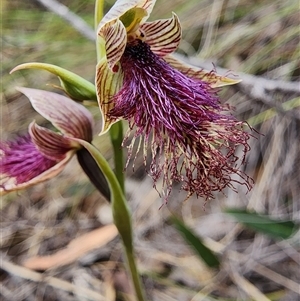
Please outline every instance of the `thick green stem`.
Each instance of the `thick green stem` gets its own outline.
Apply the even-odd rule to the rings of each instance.
[[[112,125],[109,131],[114,153],[115,173],[118,180],[123,193],[125,193],[125,189],[124,166],[124,160],[122,144],[123,138],[123,126],[122,121],[120,121]]]
[[[125,248],[126,252],[127,262],[129,268],[131,272],[131,274],[132,280],[134,284],[136,295],[138,301],[142,301],[146,300],[146,298],[144,292],[142,288],[143,287],[141,281],[137,268],[134,256],[134,254],[133,249],[131,252],[129,249]]]
[[[95,8],[94,25],[95,30],[97,33],[97,29],[99,24],[103,17],[104,13],[104,0],[96,0],[95,4]],[[101,58],[101,45],[97,44],[99,43],[97,39],[96,40],[96,44],[97,60],[98,63]]]
[[[110,167],[108,163],[96,147],[89,143],[85,141],[78,139],[72,138],[79,142],[83,147],[87,149],[97,163],[99,167],[102,171],[108,183],[111,193],[111,200],[114,222],[122,239],[126,254],[127,261],[128,267],[131,273],[132,280],[135,290],[138,301],[144,301],[146,300],[144,295],[142,286],[134,257],[133,238],[132,232],[131,215],[127,202],[118,180],[115,174]]]
[[[96,0],[95,5],[95,16],[94,20],[95,24],[94,23],[95,29],[96,31],[98,26],[98,25],[102,19],[104,14],[104,0]]]

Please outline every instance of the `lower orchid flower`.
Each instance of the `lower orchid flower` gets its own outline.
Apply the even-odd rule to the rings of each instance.
[[[93,121],[92,115],[85,107],[62,95],[41,90],[26,88],[18,88],[18,90],[27,96],[35,110],[48,120],[59,131],[55,131],[39,126],[33,121],[29,127],[29,133],[18,137],[14,141],[0,142],[0,177],[1,181],[0,190],[1,194],[12,191],[23,189],[52,178],[61,172],[74,154],[77,154],[79,163],[97,188],[109,199],[109,192],[106,181],[93,159],[80,143],[81,140],[91,143],[92,139]]]
[[[221,103],[215,88],[240,82],[235,80],[184,64],[171,55],[178,47],[181,37],[180,22],[175,14],[169,19],[146,22],[154,6],[155,0],[118,0],[98,25],[98,47],[101,58],[97,66],[96,85],[99,103],[104,119],[102,133],[106,132],[112,124],[121,119],[129,121],[129,130],[127,137],[132,133],[133,139],[129,146],[129,159],[132,155],[134,147],[137,140],[137,152],[142,148],[146,159],[148,152],[152,154],[149,172],[155,183],[159,178],[163,178],[163,192],[167,201],[174,182],[180,182],[188,197],[193,194],[207,198],[213,197],[213,192],[222,190],[226,187],[234,188],[232,184],[234,181],[246,185],[249,190],[253,181],[242,172],[237,164],[240,158],[236,154],[237,147],[242,146],[244,152],[240,161],[244,163],[246,154],[250,149],[248,141],[251,135],[244,130],[246,123],[236,120],[230,113],[230,107]],[[240,175],[240,180],[232,180],[235,174]]]

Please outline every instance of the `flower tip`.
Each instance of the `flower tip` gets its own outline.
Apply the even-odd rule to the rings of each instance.
[[[26,96],[26,97],[31,98],[28,96],[31,96],[27,93],[31,93],[29,92],[36,90],[34,89],[23,87],[16,86],[15,89],[19,92]]]
[[[23,93],[24,95],[24,92],[22,90],[27,88],[16,86],[15,89],[19,92]]]
[[[34,68],[35,65],[40,63],[25,63],[23,64],[18,65],[12,69],[9,73],[10,74],[11,74],[16,71],[24,69],[27,69]]]
[[[233,84],[237,84],[243,81],[242,79],[230,79],[231,83]]]
[[[15,67],[8,73],[11,74],[16,71],[19,70],[19,66],[21,65]]]
[[[211,86],[212,88],[216,88],[232,85],[234,85],[239,83],[243,80],[241,79],[234,79],[223,76],[222,76],[218,78],[216,82],[212,83]]]
[[[102,128],[102,129],[98,135],[99,136],[101,136],[107,133],[110,129],[113,123],[105,123]]]

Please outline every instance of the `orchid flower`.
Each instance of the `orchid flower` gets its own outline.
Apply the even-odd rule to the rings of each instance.
[[[92,140],[93,119],[91,113],[83,106],[64,96],[54,93],[41,90],[26,88],[18,88],[18,90],[27,96],[35,110],[48,120],[59,132],[48,129],[40,126],[34,121],[30,124],[28,133],[22,136],[17,137],[14,141],[0,142],[0,194],[12,191],[23,189],[52,178],[61,172],[74,154],[77,154],[79,163],[90,177],[89,166],[95,165],[86,151],[80,143],[81,140],[90,143]],[[103,186],[100,190],[105,196],[109,195],[105,187],[106,183],[102,182]],[[95,181],[91,181],[99,188],[99,183],[105,179],[100,175],[98,181],[98,185]],[[93,174],[96,175],[98,169],[93,169]]]
[[[248,139],[251,135],[244,131],[245,122],[238,121],[229,113],[230,107],[221,103],[215,88],[240,82],[235,80],[185,64],[177,59],[171,54],[177,49],[181,39],[181,27],[177,15],[173,13],[170,19],[147,22],[156,0],[118,0],[100,22],[97,30],[98,38],[98,52],[100,59],[97,66],[96,79],[96,86],[98,101],[103,117],[103,134],[109,129],[111,125],[121,119],[129,121],[129,128],[124,143],[132,132],[133,138],[128,148],[128,161],[133,154],[134,146],[137,142],[136,153],[142,147],[146,165],[146,158],[149,150],[153,157],[148,171],[154,182],[163,177],[163,193],[167,201],[173,182],[181,182],[183,190],[187,191],[187,197],[193,194],[207,198],[213,197],[212,191],[220,191],[227,186],[233,188],[231,176],[238,174],[241,179],[236,181],[251,188],[251,179],[242,172],[237,165],[236,148],[242,145],[244,152],[240,163],[244,163],[245,155],[249,149]]]

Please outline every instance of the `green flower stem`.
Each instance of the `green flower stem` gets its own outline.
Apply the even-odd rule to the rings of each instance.
[[[123,192],[120,185],[118,180],[110,167],[108,163],[96,147],[89,143],[83,140],[74,138],[72,139],[80,143],[83,147],[87,149],[97,163],[99,167],[102,171],[105,176],[109,186],[111,193],[111,198],[112,210],[114,222],[122,239],[123,243],[126,253],[127,262],[131,275],[137,298],[137,300],[142,301],[146,301],[142,286],[140,278],[138,273],[134,255],[133,240],[132,231],[131,216],[129,208]]]
[[[109,131],[114,153],[115,173],[118,180],[123,193],[125,193],[125,189],[124,168],[124,160],[122,144],[123,138],[123,126],[122,121],[120,121],[112,125]]]
[[[131,251],[127,248],[125,248],[127,261],[127,264],[131,272],[132,280],[135,290],[137,298],[138,301],[146,301],[146,298],[143,290],[143,286],[141,282],[141,279],[138,272],[134,256],[134,252],[133,250]]]
[[[104,0],[96,0],[95,3],[95,9],[94,24],[95,30],[97,33],[97,29],[99,24],[103,17],[104,13]],[[101,58],[101,49],[100,51],[101,46],[98,43],[97,38],[96,40],[96,45],[97,57],[97,61],[98,63]]]
[[[94,27],[95,25],[95,30],[97,29],[98,25],[102,19],[104,14],[104,0],[96,0],[95,5],[95,16],[94,18],[95,22]]]

